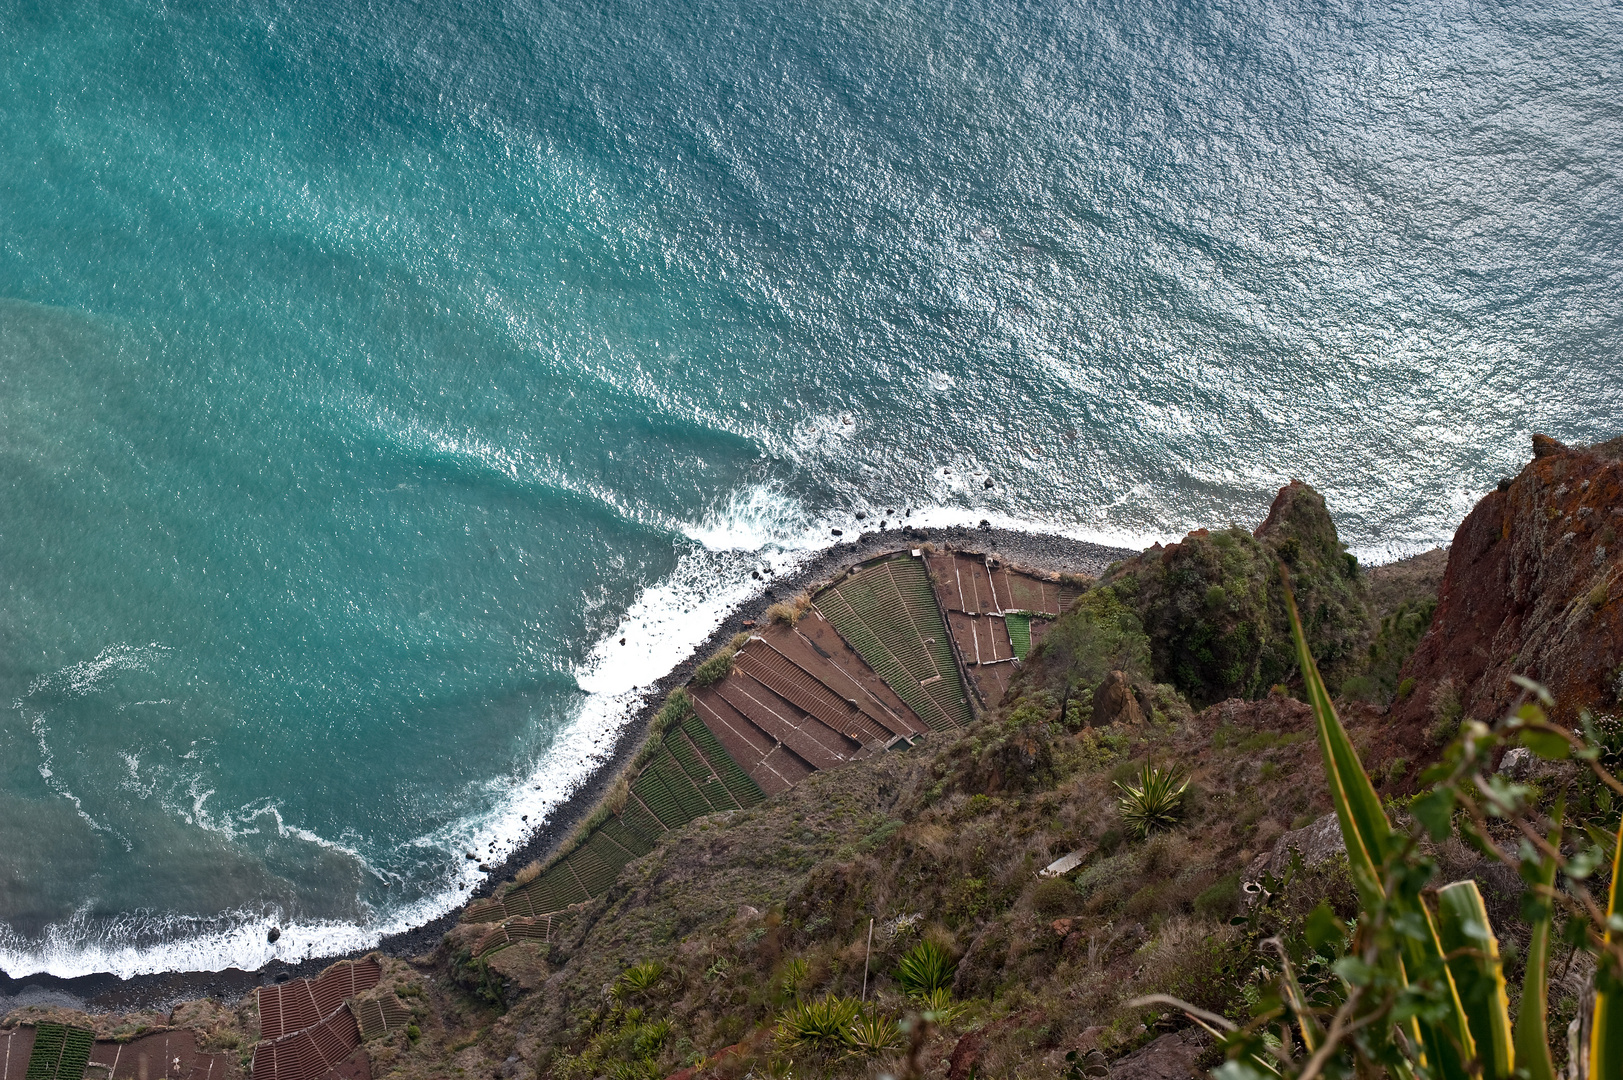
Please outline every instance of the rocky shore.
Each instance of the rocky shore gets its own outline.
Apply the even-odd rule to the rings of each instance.
[[[610,757],[503,861],[492,866],[483,883],[468,895],[470,900],[487,896],[531,861],[546,859],[589,816],[635,755],[667,693],[688,681],[695,667],[750,623],[764,622],[767,607],[826,581],[852,563],[918,543],[996,554],[1010,564],[1048,573],[1101,574],[1113,563],[1136,552],[1050,534],[991,528],[905,528],[868,531],[847,540],[843,537],[791,574],[764,578],[762,591],[737,608],[691,655],[656,682]],[[252,971],[230,968],[217,972],[167,972],[122,979],[106,973],[66,979],[41,974],[15,979],[0,971],[0,1015],[27,1004],[47,1004],[94,1012],[168,1008],[181,1001],[206,997],[234,1003],[259,986],[315,974],[337,960],[365,955],[361,951],[308,958],[298,964],[277,960]],[[386,955],[404,958],[428,954],[458,921],[459,909],[410,930],[384,937],[376,948]]]

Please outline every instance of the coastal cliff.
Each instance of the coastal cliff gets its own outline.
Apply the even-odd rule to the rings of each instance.
[[[1570,448],[1539,434],[1533,441],[1533,458],[1517,477],[1505,481],[1476,505],[1457,531],[1439,593],[1436,614],[1404,672],[1408,684],[1403,699],[1393,709],[1393,724],[1416,727],[1440,717],[1494,719],[1522,691],[1510,678],[1517,674],[1546,684],[1556,699],[1557,715],[1572,721],[1583,711],[1615,710],[1623,689],[1623,551],[1623,438],[1589,448]]]
[[[1219,1061],[1209,1041],[1178,1012],[1127,1003],[1159,991],[1240,1020],[1265,986],[1277,937],[1304,971],[1318,971],[1306,927],[1321,904],[1345,920],[1357,907],[1288,642],[1278,564],[1289,569],[1316,659],[1341,695],[1341,713],[1380,792],[1399,806],[1464,716],[1493,720],[1520,693],[1510,674],[1541,679],[1567,717],[1616,705],[1620,651],[1615,520],[1623,520],[1623,443],[1573,450],[1539,437],[1531,464],[1472,510],[1449,550],[1369,569],[1348,556],[1322,497],[1300,481],[1286,485],[1257,529],[1201,530],[1112,566],[1099,578],[1022,570],[984,552],[948,549],[915,532],[902,549],[855,561],[722,648],[671,701],[631,771],[569,845],[470,908],[426,956],[374,958],[322,977],[354,984],[330,1014],[283,1020],[304,983],[169,1012],[91,1017],[63,1009],[13,1012],[0,1039],[55,1021],[93,1032],[108,1047],[160,1036],[188,1040],[197,1074],[300,1080],[324,1076],[638,1078],[768,1075],[1091,1076],[1169,1080],[1202,1075]],[[1452,837],[1433,853],[1449,875],[1477,879],[1512,966],[1526,939],[1516,876]],[[1157,769],[1188,782],[1174,816],[1143,829],[1123,815],[1121,793]],[[1551,993],[1555,1025],[1576,1010],[1589,970],[1563,968]],[[1573,805],[1598,813],[1589,789],[1573,788]]]

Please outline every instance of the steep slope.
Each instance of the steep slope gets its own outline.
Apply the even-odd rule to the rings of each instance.
[[[1393,711],[1398,723],[1423,724],[1459,716],[1494,718],[1521,692],[1510,676],[1522,675],[1547,684],[1558,700],[1558,715],[1569,720],[1583,710],[1614,711],[1623,692],[1623,558],[1623,461],[1618,460],[1623,439],[1591,448],[1569,448],[1540,434],[1533,437],[1533,459],[1518,476],[1484,497],[1460,525],[1452,544],[1433,622],[1404,670],[1411,683]]]

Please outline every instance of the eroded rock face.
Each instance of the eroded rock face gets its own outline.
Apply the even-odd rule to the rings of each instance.
[[[1191,1028],[1165,1035],[1112,1065],[1109,1073],[1111,1080],[1198,1080],[1206,1073],[1198,1066],[1201,1053],[1209,1039],[1198,1029]]]
[[[1143,724],[1145,717],[1130,681],[1125,673],[1118,670],[1110,673],[1093,693],[1093,722],[1097,727],[1118,723]]]
[[[1392,710],[1397,721],[1418,724],[1432,723],[1436,701],[1452,687],[1466,716],[1490,721],[1505,712],[1521,691],[1509,678],[1518,673],[1545,683],[1557,698],[1557,717],[1570,721],[1581,709],[1615,710],[1623,689],[1623,461],[1618,460],[1619,441],[1592,448],[1570,448],[1542,435],[1533,436],[1534,458],[1513,481],[1483,498],[1456,531],[1432,624],[1403,670],[1415,683]]]

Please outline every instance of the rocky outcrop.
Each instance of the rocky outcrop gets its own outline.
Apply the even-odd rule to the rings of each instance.
[[[1092,722],[1099,727],[1117,723],[1142,724],[1145,718],[1129,679],[1124,672],[1118,670],[1111,672],[1094,692],[1092,699]]]
[[[1189,1028],[1181,1031],[1161,1036],[1146,1046],[1112,1065],[1109,1074],[1111,1080],[1197,1080],[1205,1074],[1205,1070],[1199,1067],[1202,1052],[1209,1039],[1199,1029]]]
[[[1392,710],[1397,721],[1418,725],[1434,723],[1440,706],[1487,721],[1504,712],[1521,692],[1510,676],[1523,675],[1546,684],[1557,699],[1557,716],[1571,720],[1583,709],[1614,710],[1623,691],[1623,484],[1622,440],[1589,448],[1570,448],[1542,435],[1533,436],[1533,459],[1519,475],[1482,499],[1456,531],[1432,624],[1406,665],[1402,697]]]
[[[1155,680],[1173,684],[1198,707],[1233,697],[1254,698],[1291,677],[1296,667],[1278,571],[1280,561],[1288,567],[1314,655],[1327,681],[1335,687],[1356,668],[1369,629],[1364,580],[1355,560],[1347,554],[1321,496],[1310,485],[1294,480],[1279,491],[1265,521],[1253,532],[1237,528],[1193,531],[1181,543],[1153,548],[1112,568],[1101,584],[1137,612],[1149,641]]]

